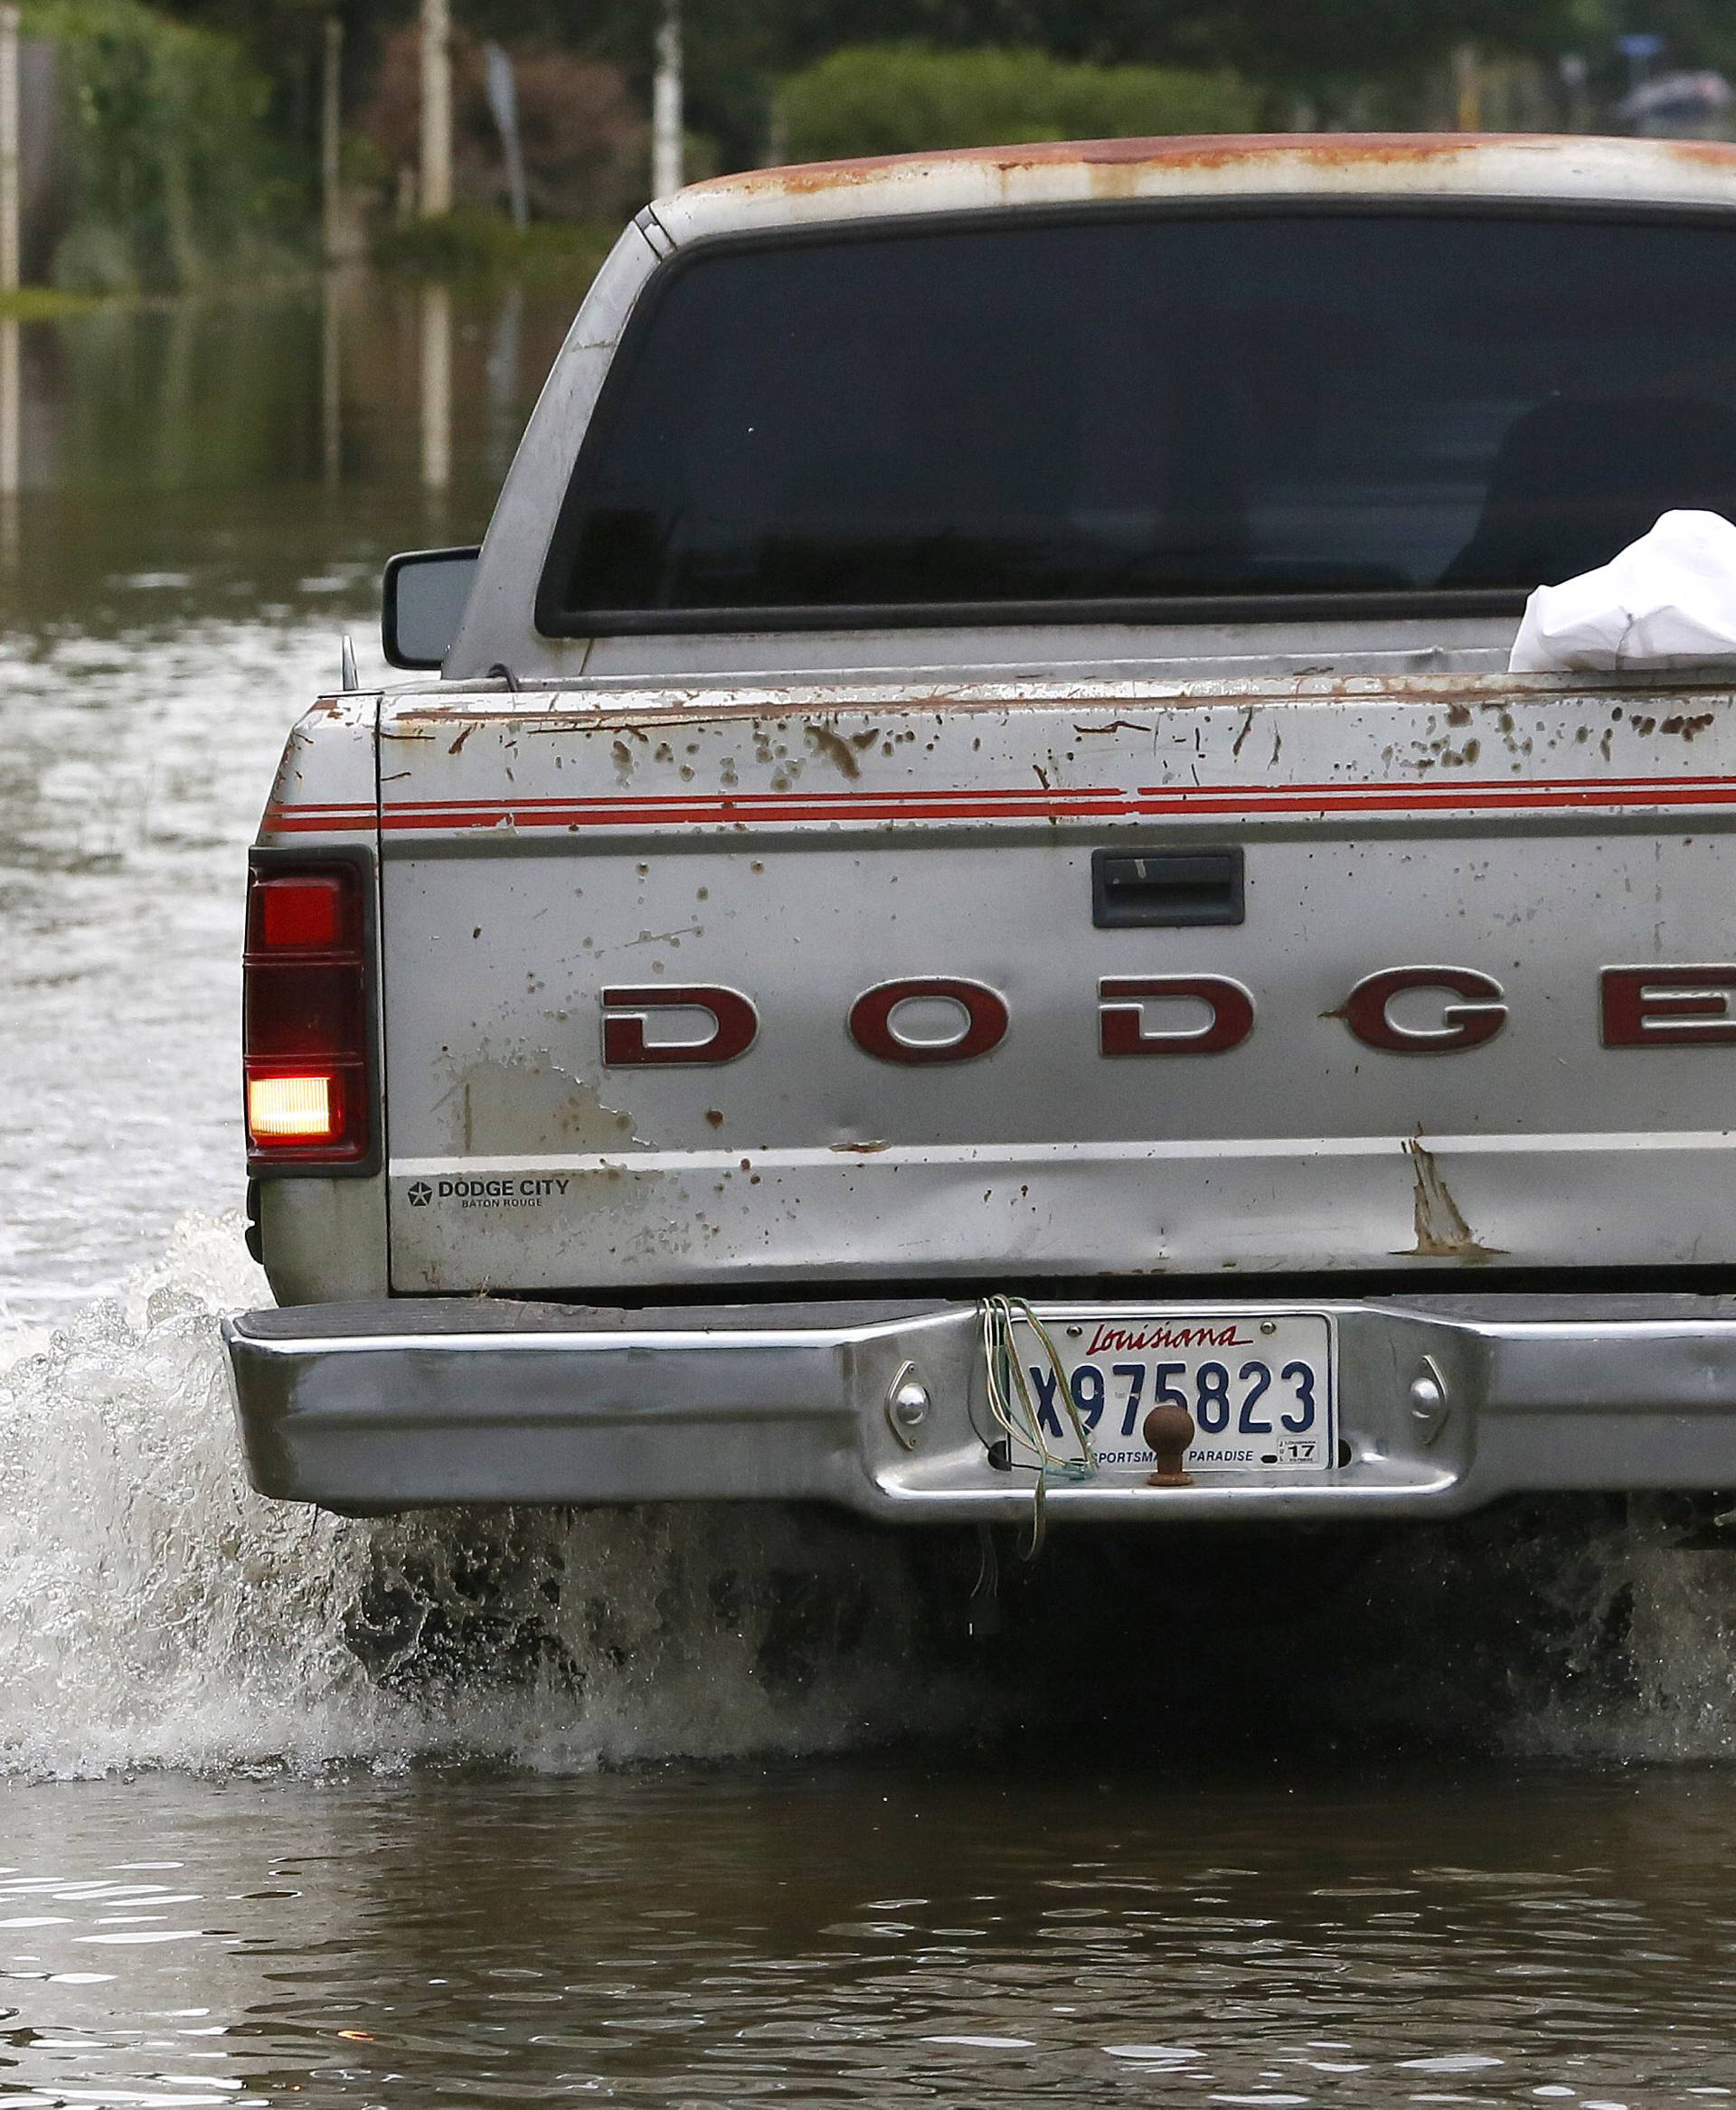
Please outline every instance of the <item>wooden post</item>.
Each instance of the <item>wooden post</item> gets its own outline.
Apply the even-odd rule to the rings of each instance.
[[[325,254],[328,263],[336,260],[341,245],[341,96],[344,24],[339,14],[327,15],[325,30],[321,116],[322,216]]]
[[[20,99],[20,9],[14,0],[0,5],[0,292],[15,292],[21,282]]]
[[[420,212],[424,219],[449,212],[452,203],[452,92],[449,0],[421,0],[421,137]]]
[[[682,187],[684,171],[683,130],[683,56],[679,0],[664,0],[664,10],[658,32],[653,95],[652,186],[654,196],[661,197]]]

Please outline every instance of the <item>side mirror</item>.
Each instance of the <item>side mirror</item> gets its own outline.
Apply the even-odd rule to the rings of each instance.
[[[392,666],[407,670],[439,669],[448,654],[463,619],[480,553],[478,546],[418,551],[392,556],[384,570],[382,591],[382,644],[385,659]]]

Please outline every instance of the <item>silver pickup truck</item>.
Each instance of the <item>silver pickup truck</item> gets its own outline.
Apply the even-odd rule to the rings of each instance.
[[[459,1500],[590,1504],[722,1498],[818,1500],[887,1521],[1420,1519],[1520,1491],[1736,1488],[1736,678],[1728,671],[1512,676],[1507,654],[1529,590],[1599,565],[1675,506],[1736,513],[1736,148],[1575,138],[1295,137],[1044,146],[753,173],[695,185],[639,214],[589,293],[527,430],[482,548],[397,558],[386,580],[387,655],[420,679],[322,698],[292,733],[252,856],[246,955],[246,1072],[253,1233],[278,1304],[227,1329],[250,1473],[265,1493],[361,1513]]]

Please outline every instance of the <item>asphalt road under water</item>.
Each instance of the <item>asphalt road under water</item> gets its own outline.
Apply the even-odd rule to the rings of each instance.
[[[1508,1513],[1391,1546],[1346,1576],[1307,1550],[1276,1573],[1287,1616],[1250,1625],[1210,1578],[1061,1548],[1008,1584],[1007,1629],[986,1649],[961,1634],[969,1569],[824,1519],[761,1513],[427,1518],[365,1526],[259,1502],[241,1483],[221,1380],[216,1315],[263,1290],[240,1244],[236,1040],[241,860],[288,723],[335,675],[341,627],[373,669],[373,581],[387,550],[473,537],[563,322],[561,301],[465,303],[358,283],[271,301],[116,310],[24,333],[24,497],[0,501],[0,2104],[840,2103],[1688,2104],[1736,2092],[1736,1555],[1679,1551],[1658,1523],[1584,1506]],[[421,400],[420,377],[446,372],[451,401]]]

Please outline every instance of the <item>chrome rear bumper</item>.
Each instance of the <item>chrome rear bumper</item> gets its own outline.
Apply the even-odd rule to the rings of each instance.
[[[996,1467],[987,1454],[978,1313],[974,1304],[816,1304],[628,1314],[547,1304],[434,1299],[297,1307],[241,1314],[224,1325],[248,1467],[255,1487],[273,1496],[372,1512],[459,1502],[586,1504],[730,1499],[816,1500],[888,1521],[1005,1521],[1029,1514],[1033,1473]],[[1333,1313],[1338,1327],[1343,1464],[1330,1472],[1212,1477],[1181,1488],[1153,1487],[1137,1473],[1049,1484],[1052,1520],[1356,1519],[1462,1512],[1510,1492],[1736,1489],[1736,1296],[1518,1296],[1490,1294],[1223,1305],[1224,1316],[1302,1309]]]

